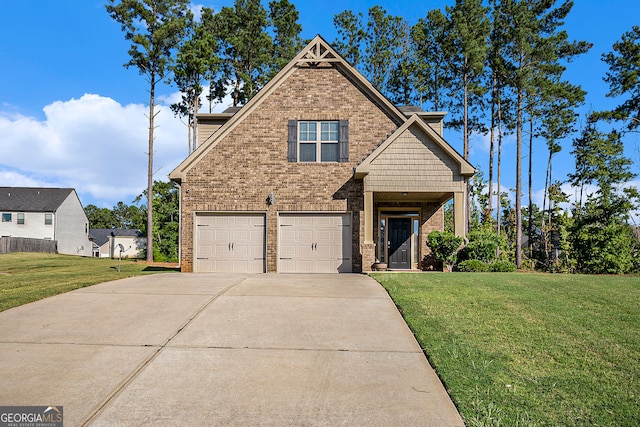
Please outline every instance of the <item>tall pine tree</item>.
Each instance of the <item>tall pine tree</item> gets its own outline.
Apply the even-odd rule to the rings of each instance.
[[[175,52],[184,34],[187,21],[188,0],[122,0],[118,2],[114,0],[110,0],[105,9],[114,20],[120,23],[126,39],[132,41],[128,52],[131,58],[124,66],[137,68],[140,74],[145,76],[149,85],[149,105],[148,154],[148,206],[152,206],[153,168],[153,150],[156,110],[156,103],[155,96],[157,84],[165,80],[168,76]],[[147,260],[153,262],[153,237],[152,233],[153,219],[153,209],[148,209],[147,216]]]

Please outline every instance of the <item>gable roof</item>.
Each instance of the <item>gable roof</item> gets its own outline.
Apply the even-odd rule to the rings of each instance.
[[[104,244],[109,241],[109,236],[120,237],[133,237],[140,238],[144,237],[140,230],[130,229],[90,229],[89,233],[94,242],[100,246]]]
[[[0,187],[0,210],[11,211],[36,212],[55,212],[60,206],[74,190],[69,188],[41,188],[19,187]]]
[[[424,132],[448,155],[457,163],[460,165],[459,173],[464,176],[472,176],[475,172],[475,168],[450,145],[446,142],[442,136],[426,123],[415,113],[401,126],[383,143],[379,146],[356,167],[355,173],[355,177],[361,179],[369,173],[372,162],[401,136],[405,132],[412,126],[417,126]]]
[[[169,174],[169,178],[174,181],[180,182],[192,166],[213,148],[249,115],[301,66],[316,66],[323,63],[329,63],[341,71],[352,83],[369,96],[371,100],[399,126],[407,120],[406,116],[378,90],[358,71],[333,49],[321,36],[318,35],[304,48],[242,108],[230,117],[226,123],[206,140],[178,166]]]

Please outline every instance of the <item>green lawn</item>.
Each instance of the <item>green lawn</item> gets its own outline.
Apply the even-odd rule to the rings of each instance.
[[[120,272],[117,271],[118,261],[106,258],[89,258],[74,256],[32,253],[11,253],[9,254],[0,254],[0,311],[61,293],[95,284],[127,277],[158,272],[168,270],[161,267],[150,267],[147,263],[122,260]]]
[[[388,290],[450,394],[468,426],[640,426],[640,277],[497,273],[378,273],[371,275]]]

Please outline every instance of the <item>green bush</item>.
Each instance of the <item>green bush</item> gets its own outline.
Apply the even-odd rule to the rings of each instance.
[[[500,260],[499,260],[489,265],[489,267],[490,271],[495,272],[513,272],[517,271],[517,268],[516,264],[510,261]]]
[[[508,256],[509,249],[509,245],[504,235],[497,235],[491,226],[482,226],[472,230],[467,234],[468,243],[460,252],[459,256],[460,260],[481,260],[488,264],[496,260],[499,248],[501,257]]]
[[[470,259],[465,261],[459,262],[457,266],[458,270],[462,272],[489,272],[489,265],[481,260],[474,259]]]
[[[449,271],[451,271],[457,260],[458,251],[463,242],[462,237],[455,236],[455,234],[450,232],[445,231],[441,232],[436,230],[431,232],[427,237],[427,244],[431,250],[436,260],[444,263]]]

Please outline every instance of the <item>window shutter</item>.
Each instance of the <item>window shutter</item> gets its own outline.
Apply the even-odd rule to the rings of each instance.
[[[340,120],[339,125],[339,133],[338,137],[339,147],[339,162],[348,162],[349,160],[348,125],[348,120]]]
[[[297,120],[289,120],[288,123],[288,162],[297,162]]]

